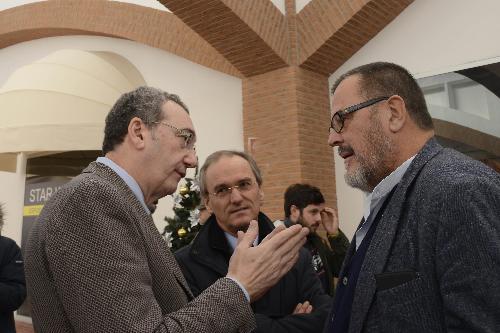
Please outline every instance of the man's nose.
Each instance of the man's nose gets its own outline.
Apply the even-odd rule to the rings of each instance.
[[[231,187],[230,198],[230,199],[232,203],[236,203],[242,201],[243,197],[242,197],[241,193],[238,188],[233,187],[232,189]]]
[[[333,130],[331,130],[328,139],[328,145],[330,145],[332,147],[339,146],[343,141],[342,135]]]
[[[188,168],[195,168],[198,164],[198,155],[197,157],[196,152],[194,149],[189,151],[185,158],[185,163]]]

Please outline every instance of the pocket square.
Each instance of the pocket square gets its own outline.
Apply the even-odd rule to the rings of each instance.
[[[398,286],[415,279],[419,276],[418,272],[414,271],[402,271],[398,272],[387,272],[375,275],[376,285],[376,290],[379,291],[389,289]]]

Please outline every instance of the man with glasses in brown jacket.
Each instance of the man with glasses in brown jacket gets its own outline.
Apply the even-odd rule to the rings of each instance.
[[[238,244],[227,273],[195,299],[172,254],[154,224],[151,213],[157,200],[174,192],[180,179],[185,176],[186,169],[195,167],[197,163],[194,147],[196,136],[187,108],[177,96],[150,87],[141,87],[120,97],[107,116],[103,146],[104,157],[100,157],[54,195],[44,207],[27,243],[25,255],[26,279],[33,306],[32,319],[37,332],[235,332],[251,332],[256,325],[250,304],[274,284],[292,267],[308,231],[298,227],[292,230],[276,230],[267,241],[256,247],[251,246],[258,233],[257,223],[251,223],[247,231],[238,233]]]

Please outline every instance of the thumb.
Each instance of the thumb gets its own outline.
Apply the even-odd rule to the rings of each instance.
[[[251,247],[253,244],[258,235],[258,224],[255,220],[251,220],[248,228],[246,232],[238,231],[237,237],[238,235],[237,247],[241,244],[245,247]]]

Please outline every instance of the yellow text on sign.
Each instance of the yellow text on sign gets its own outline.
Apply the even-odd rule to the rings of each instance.
[[[28,205],[23,207],[23,216],[38,216],[40,213],[44,205]]]

